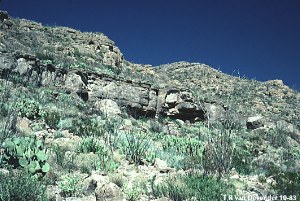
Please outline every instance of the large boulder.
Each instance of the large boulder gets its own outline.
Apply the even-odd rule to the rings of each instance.
[[[265,119],[261,116],[252,116],[254,117],[249,117],[247,120],[246,127],[247,125],[247,129],[251,129],[251,130],[259,128],[264,126],[265,122]]]
[[[85,84],[81,78],[81,76],[75,73],[69,73],[66,78],[65,82],[65,86],[68,90],[78,92],[84,90],[85,90],[86,86]]]
[[[122,112],[121,111],[118,105],[115,101],[108,99],[104,99],[95,102],[95,107],[99,109],[105,116],[110,117],[121,115]]]
[[[223,118],[226,112],[224,108],[222,106],[215,104],[205,103],[204,105],[206,112],[207,117],[209,121],[215,121],[219,120]]]
[[[109,184],[97,185],[97,187],[95,190],[96,200],[99,201],[107,200],[112,201],[118,201],[123,200],[123,195],[121,190],[116,184],[112,183],[107,183]]]
[[[178,98],[178,93],[171,93],[167,95],[165,101],[167,104],[173,104],[177,103],[179,96]]]
[[[17,61],[17,68],[14,70],[17,72],[22,76],[27,75],[32,68],[32,66],[27,62],[25,58],[19,58]]]

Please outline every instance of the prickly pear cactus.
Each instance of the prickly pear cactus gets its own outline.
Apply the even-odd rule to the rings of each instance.
[[[2,163],[13,166],[13,168],[17,168],[21,167],[33,174],[39,173],[46,174],[50,170],[50,166],[47,162],[48,156],[46,153],[46,149],[42,141],[31,137],[17,137],[15,138],[7,138],[2,145],[4,152],[2,156]]]

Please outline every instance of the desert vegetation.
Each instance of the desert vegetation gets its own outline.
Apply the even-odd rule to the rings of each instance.
[[[117,47],[105,35],[98,33],[83,33],[66,27],[49,27],[30,21],[11,18],[1,10],[0,33],[6,37],[0,37],[0,182],[0,201],[39,200],[157,200],[172,200],[176,201],[193,200],[230,200],[239,200],[248,196],[258,197],[284,195],[294,200],[300,200],[300,150],[299,115],[300,103],[299,92],[289,88],[278,81],[261,82],[224,74],[204,64],[182,62],[154,67],[130,63],[124,59]]]

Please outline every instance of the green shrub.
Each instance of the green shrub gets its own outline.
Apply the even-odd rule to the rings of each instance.
[[[288,146],[288,142],[287,138],[288,136],[288,132],[284,126],[280,125],[277,125],[273,128],[268,131],[267,134],[267,139],[274,147],[279,148],[277,147],[282,147],[286,148]]]
[[[0,201],[44,201],[48,200],[46,197],[45,192],[46,188],[43,182],[38,180],[37,177],[33,176],[32,175],[25,172],[17,172],[9,171],[11,172],[7,175],[0,172]]]
[[[18,112],[18,116],[19,115],[22,117],[26,117],[29,119],[34,119],[40,116],[41,112],[40,106],[38,102],[36,100],[27,98],[21,98],[21,99],[17,101],[15,106]]]
[[[94,169],[108,172],[111,172],[117,169],[119,165],[119,164],[115,162],[112,156],[112,154],[107,147],[103,144],[97,148],[97,150],[96,154],[97,154],[99,159],[95,164],[96,168]]]
[[[105,132],[104,139],[105,142],[111,149],[112,150],[116,148],[117,148],[119,137],[119,127],[121,126],[122,122],[123,121],[117,118],[112,118],[104,121],[103,128]]]
[[[206,176],[198,173],[192,173],[187,175],[174,177],[175,178],[170,178],[164,183],[156,185],[154,184],[155,178],[154,176],[150,182],[152,191],[154,197],[160,197],[165,196],[175,201],[180,201],[193,199],[198,200],[203,200],[207,201],[216,200],[214,201],[220,200],[224,200],[223,195],[235,195],[235,190],[233,186],[229,185],[222,181],[214,178],[210,176]]]
[[[165,135],[162,140],[161,139],[163,149],[166,150],[178,153],[183,154],[190,157],[196,157],[201,155],[203,151],[203,144],[199,139],[190,137],[181,137],[170,135]]]
[[[45,121],[45,122],[50,128],[55,129],[56,129],[60,121],[61,116],[59,111],[53,110],[47,110],[49,111],[45,111],[42,116]]]
[[[136,183],[131,186],[126,185],[124,188],[124,191],[126,200],[131,201],[139,201],[143,192],[144,191],[142,187],[139,183],[138,181],[137,183]]]
[[[273,177],[276,182],[275,183],[272,187],[276,190],[278,195],[285,195],[289,197],[289,196],[293,196],[300,197],[300,172],[284,172],[279,169],[280,168],[275,168],[273,171],[274,176]]]
[[[100,141],[95,138],[96,137],[88,136],[90,137],[85,137],[79,146],[77,151],[80,153],[87,153],[94,152],[92,153],[101,152],[104,150],[104,145],[102,145]]]
[[[121,150],[126,156],[126,158],[129,162],[137,164],[140,164],[142,159],[146,157],[146,151],[147,151],[150,144],[150,141],[145,134],[139,133],[135,134],[127,134],[125,135],[125,139],[121,141]]]
[[[61,166],[63,166],[65,161],[65,154],[66,150],[65,150],[60,146],[56,144],[57,145],[53,145],[52,148],[52,150],[55,154],[56,163]]]
[[[46,50],[40,51],[42,50],[39,50],[35,52],[36,56],[41,60],[46,60],[54,62],[54,53],[51,52]]]
[[[68,197],[75,196],[79,193],[81,189],[80,182],[80,177],[77,175],[70,175],[72,176],[67,175],[65,176],[64,176],[62,180],[58,182],[58,185],[61,190],[61,194],[65,197]]]
[[[241,174],[250,174],[251,170],[252,170],[252,166],[251,162],[254,157],[254,151],[249,148],[248,147],[245,142],[245,140],[242,141],[238,140],[236,142],[236,146],[233,152],[232,161],[232,167],[234,167],[240,175]]]
[[[150,131],[151,131],[155,133],[161,133],[163,130],[163,126],[159,122],[154,120],[150,120],[150,124],[149,122],[150,126]]]
[[[124,185],[124,176],[123,178],[122,174],[110,174],[109,177],[110,182],[114,183],[115,184],[119,187],[122,188]]]
[[[101,125],[94,119],[86,118],[88,119],[73,119],[72,124],[72,128],[71,126],[70,131],[79,136],[102,136],[104,135],[104,131]]]
[[[35,138],[25,137],[16,137],[14,138],[7,138],[2,145],[4,149],[3,158],[3,164],[11,165],[15,168],[21,167],[33,174],[38,173],[46,174],[50,170],[50,166],[47,162],[48,156],[46,153],[46,149],[42,141]]]

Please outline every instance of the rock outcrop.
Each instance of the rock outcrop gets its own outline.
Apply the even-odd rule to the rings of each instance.
[[[75,93],[85,101],[93,103],[98,103],[102,100],[110,100],[117,103],[118,107],[125,108],[128,112],[134,116],[147,116],[152,117],[165,116],[185,120],[204,120],[205,116],[205,112],[201,105],[196,103],[191,92],[187,89],[173,88],[164,88],[160,89],[152,87],[150,83],[123,79],[119,77],[101,73],[97,73],[92,71],[80,69],[67,69],[57,67],[51,64],[45,65],[41,63],[40,59],[33,55],[13,55],[8,53],[0,55],[0,61],[3,65],[0,66],[1,77],[4,78],[13,74],[18,77],[19,81],[24,85],[28,85],[48,87],[53,87],[66,90],[69,93]]]

